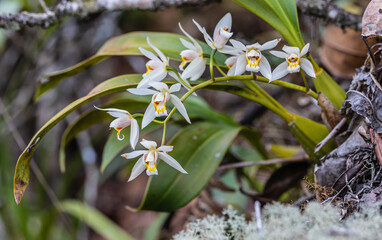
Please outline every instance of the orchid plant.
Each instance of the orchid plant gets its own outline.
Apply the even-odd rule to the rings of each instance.
[[[131,159],[139,157],[133,167],[128,181],[132,181],[145,171],[150,178],[145,197],[139,209],[147,209],[171,211],[185,205],[199,193],[213,175],[236,136],[246,129],[239,124],[202,105],[195,105],[191,107],[193,99],[201,99],[195,93],[202,89],[209,89],[228,92],[245,98],[264,106],[281,117],[312,160],[316,161],[335,147],[332,142],[318,152],[313,151],[315,147],[328,133],[328,129],[323,125],[288,111],[285,107],[266,92],[257,82],[279,86],[304,93],[316,100],[319,91],[326,95],[337,109],[341,106],[344,94],[342,89],[316,63],[308,52],[310,45],[303,42],[299,28],[295,0],[266,0],[255,1],[249,0],[236,0],[270,23],[283,36],[284,40],[279,38],[260,43],[256,42],[245,44],[235,38],[232,17],[230,13],[225,14],[217,23],[212,35],[208,34],[206,29],[193,19],[193,29],[184,29],[179,22],[179,28],[184,36],[174,34],[141,32],[125,34],[123,38],[113,39],[100,50],[97,55],[74,68],[52,76],[56,79],[73,74],[84,64],[91,64],[113,54],[113,52],[124,51],[128,54],[140,53],[148,59],[145,72],[138,75],[124,75],[109,80],[95,87],[88,95],[60,113],[36,135],[20,158],[16,168],[15,183],[15,195],[18,203],[27,185],[17,183],[29,181],[28,162],[40,140],[49,129],[76,107],[98,97],[117,92],[127,95],[133,94],[132,102],[142,96],[151,96],[145,103],[146,109],[140,113],[138,108],[114,108],[109,105],[96,108],[102,115],[104,111],[116,118],[108,126],[117,130],[117,140],[126,141],[122,132],[130,130],[129,144],[134,151],[122,154],[122,158]],[[146,136],[140,143],[146,150],[135,149],[140,137],[153,126],[161,129],[161,140],[160,144]],[[177,112],[182,116],[176,119],[182,130],[168,142],[169,134],[168,127]],[[301,73],[304,84],[297,84],[292,81],[283,81],[284,77],[297,72]],[[286,61],[276,66],[266,58],[267,52]],[[188,32],[197,30],[202,33],[205,43],[201,42]],[[140,46],[133,49],[130,45],[114,46],[127,39]],[[41,94],[54,84],[48,85],[48,81],[42,84],[37,94]],[[286,40],[291,46],[283,46],[282,51],[274,50],[281,47],[280,42]],[[286,11],[285,2],[294,8]],[[208,120],[209,124],[197,122],[201,119]],[[162,191],[166,192],[163,198],[157,199]],[[103,170],[111,159],[101,165]],[[159,159],[171,166],[162,165]],[[68,129],[68,136],[73,136]],[[174,65],[170,59],[177,61]],[[219,71],[219,77],[214,70]],[[272,5],[272,1],[279,3]]]

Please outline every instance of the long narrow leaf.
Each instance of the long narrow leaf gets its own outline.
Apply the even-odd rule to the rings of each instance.
[[[79,201],[71,200],[67,200],[61,203],[62,211],[66,212],[83,221],[89,226],[96,232],[106,239],[113,240],[126,240],[135,239],[109,219],[97,210]]]

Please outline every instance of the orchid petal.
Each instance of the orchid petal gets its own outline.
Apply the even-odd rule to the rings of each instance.
[[[141,47],[139,47],[139,49],[143,55],[152,60],[158,62],[163,62],[160,59],[151,52]]]
[[[231,67],[227,73],[227,76],[234,76],[236,71],[237,64],[235,62],[235,64],[231,66]]]
[[[221,49],[219,49],[219,52],[226,54],[234,55],[238,55],[244,52],[243,51],[243,50],[238,49],[232,46],[226,45]]]
[[[174,158],[167,154],[162,152],[159,152],[159,158],[161,159],[169,165],[179,171],[185,174],[188,174],[183,168]]]
[[[180,38],[181,43],[187,48],[194,51],[198,51],[197,50],[193,44],[189,42],[182,38]]]
[[[232,22],[232,17],[230,13],[228,13],[224,15],[217,24],[214,30],[213,36],[214,40],[216,39],[216,35],[217,35],[219,29],[222,28],[227,27],[229,32],[231,30]]]
[[[157,92],[151,89],[143,88],[129,88],[131,89],[127,89],[127,91],[135,95],[152,95],[156,93],[157,93]]]
[[[149,124],[155,119],[155,108],[153,104],[151,103],[150,103],[145,112],[142,120],[142,124],[141,128],[143,129],[144,128]]]
[[[245,50],[246,48],[244,44],[239,41],[232,39],[230,41],[233,47],[240,50]]]
[[[308,59],[302,58],[300,60],[300,65],[302,69],[306,72],[306,74],[313,78],[317,76],[316,75],[312,64]]]
[[[200,77],[203,74],[204,70],[204,68],[202,73],[198,72],[199,69],[200,71],[200,67],[199,65],[205,61],[203,61],[204,59],[200,57],[198,58],[197,58],[192,61],[191,62],[183,72],[181,76],[184,79],[193,78],[190,80],[195,80],[199,78],[195,78],[194,74]]]
[[[150,141],[143,139],[142,140],[140,143],[142,145],[146,148],[149,149],[152,147],[156,148],[157,147],[157,143],[154,141]]]
[[[174,105],[185,119],[186,119],[187,122],[191,124],[191,122],[189,118],[186,110],[183,104],[177,96],[171,94],[171,100]]]
[[[175,83],[177,84],[174,84],[170,87],[169,92],[171,93],[180,91],[181,87],[181,84],[179,83]]]
[[[211,37],[208,34],[205,29],[206,28],[202,28],[194,19],[192,20],[199,30],[203,35],[206,42],[210,47],[215,49],[215,46],[213,45],[213,41]]]
[[[193,42],[195,50],[202,51],[202,49],[198,42],[189,34],[183,29],[180,23],[178,23],[179,26],[182,32]]]
[[[270,51],[271,54],[279,58],[283,58],[283,59],[287,58],[288,54],[284,52],[280,51]]]
[[[105,109],[99,108],[95,106],[94,106],[97,110],[106,111],[107,111],[107,113],[114,117],[118,117],[117,118],[129,116],[129,112],[125,110],[114,108],[107,108]]]
[[[174,72],[169,72],[169,75],[177,81],[186,89],[189,91],[191,89],[187,87],[179,78]],[[183,81],[189,84],[187,80],[182,77]],[[196,96],[196,93],[195,92],[192,94]]]
[[[288,70],[288,63],[286,62],[284,62],[282,63],[276,67],[272,73],[271,81],[277,80],[283,77],[288,74],[287,68]]]
[[[159,147],[158,150],[164,152],[168,152],[172,151],[174,147],[173,146],[169,146],[163,145]]]
[[[155,46],[151,43],[149,37],[147,37],[147,41],[150,46],[158,55],[162,61],[163,63],[167,63],[167,57]]]
[[[262,55],[259,63],[260,72],[263,76],[271,81],[272,81],[272,74],[271,67],[267,59],[263,56]]]
[[[308,42],[302,49],[301,52],[300,56],[303,56],[308,52],[310,45]]]
[[[138,151],[134,151],[129,153],[125,153],[121,155],[123,157],[127,159],[132,159],[144,154],[148,151],[146,150],[136,150]]]
[[[282,49],[284,51],[289,54],[295,53],[296,54],[300,54],[300,49],[297,47],[288,46],[284,45]]]
[[[277,46],[277,45],[281,39],[276,39],[269,41],[260,46],[259,49],[261,51],[263,51],[271,49]]]
[[[133,118],[132,120],[131,118],[131,122],[130,139],[130,144],[133,150],[135,147],[138,141],[139,137],[139,126],[137,120]]]
[[[245,71],[246,67],[247,63],[246,65],[246,59],[244,54],[243,54],[239,56],[238,57],[236,64],[236,69],[234,75],[242,75]]]
[[[145,165],[143,161],[143,155],[135,164],[132,170],[132,172],[130,178],[129,177],[128,182],[132,181],[133,180],[137,177],[146,169]]]
[[[162,82],[151,82],[148,84],[158,91],[162,91],[163,89],[168,90],[168,88],[167,84],[166,84]]]
[[[138,85],[137,88],[142,88],[147,87],[148,83],[152,81],[154,82],[158,82],[162,80],[166,77],[167,73],[167,71],[163,68],[159,68],[150,72],[146,75]]]

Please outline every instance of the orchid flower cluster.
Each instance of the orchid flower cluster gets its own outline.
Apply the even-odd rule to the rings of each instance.
[[[181,43],[186,49],[180,53],[182,61],[179,67],[181,74],[173,67],[169,66],[169,58],[147,39],[148,44],[156,54],[141,47],[139,49],[143,55],[150,59],[146,64],[147,71],[142,75],[142,79],[135,89],[126,89],[131,93],[137,95],[151,95],[152,99],[143,116],[141,128],[145,128],[158,117],[167,117],[165,121],[155,121],[164,124],[176,108],[187,122],[191,123],[182,101],[174,93],[179,92],[182,86],[193,94],[189,81],[194,81],[200,78],[205,71],[207,62],[201,46],[192,36],[185,31],[179,22],[179,28],[190,41],[180,38]],[[305,45],[301,50],[297,47],[283,46],[282,51],[269,51],[273,55],[286,60],[272,71],[270,64],[263,53],[276,47],[280,39],[271,40],[263,44],[255,43],[248,46],[231,38],[233,34],[231,31],[232,21],[231,13],[227,13],[217,24],[212,37],[207,33],[206,29],[193,20],[194,24],[204,36],[205,41],[212,50],[210,57],[210,66],[213,62],[213,58],[216,51],[231,55],[225,62],[228,69],[227,76],[238,76],[246,72],[260,73],[271,82],[279,79],[290,73],[296,73],[302,70],[311,77],[315,77],[315,72],[310,61],[303,57],[309,51],[309,44]],[[159,158],[182,173],[188,174],[177,161],[167,153],[173,150],[173,147],[164,145],[165,127],[164,128],[162,142],[162,146],[158,147],[156,142],[143,139],[140,144],[148,150],[139,150],[120,155],[127,159],[135,158],[141,156],[133,167],[129,181],[133,180],[145,170],[147,175],[158,175],[157,165]],[[106,111],[115,118],[109,125],[116,130],[118,140],[124,140],[124,135],[120,132],[130,125],[130,145],[134,150],[139,138],[139,127],[138,122],[132,114],[125,110],[111,108],[103,109],[95,107],[99,110]],[[170,87],[162,82],[168,75],[178,82]],[[175,107],[169,115],[167,109],[167,104],[170,100]],[[227,45],[228,41],[233,45]],[[211,79],[213,75],[211,70]]]

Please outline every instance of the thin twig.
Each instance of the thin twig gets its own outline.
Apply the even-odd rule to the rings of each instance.
[[[50,187],[39,168],[32,157],[30,165],[31,169],[47,194],[54,207],[57,209],[64,224],[69,230],[72,235],[75,236],[75,232],[69,222],[67,218],[62,212],[62,207],[57,197],[54,192]],[[6,124],[7,124],[8,128],[16,142],[21,151],[26,148],[26,144],[15,126],[12,118],[9,114],[3,102],[1,97],[0,99],[0,112],[3,116]]]
[[[332,0],[313,0],[306,1],[308,0],[296,0],[297,7],[303,14],[317,18],[322,20],[327,23],[331,23],[335,24],[340,27],[345,28],[343,27],[348,27],[358,31],[362,29],[362,16],[360,15],[354,14],[347,11],[335,4],[334,4]]]
[[[279,158],[266,160],[253,162],[244,162],[229,164],[223,165],[218,168],[218,171],[223,171],[232,169],[236,168],[240,168],[254,166],[267,165],[284,163],[299,162],[307,161],[307,159],[309,159],[308,155],[304,155],[302,156],[297,156],[289,158]]]
[[[146,0],[142,1],[132,0],[126,0],[122,1],[114,0],[96,0],[84,1],[80,0],[68,1],[61,1],[56,7],[52,8],[52,11],[40,0],[40,2],[46,13],[32,13],[23,11],[23,12],[12,14],[8,13],[0,14],[0,28],[17,30],[27,26],[30,27],[40,27],[47,28],[57,24],[65,17],[69,16],[79,18],[83,18],[95,14],[106,12],[110,12],[122,10],[145,10],[154,11],[170,7],[199,6],[218,1],[220,0]]]
[[[341,129],[345,124],[347,120],[347,118],[343,118],[333,129],[320,143],[318,143],[315,149],[315,153],[316,153],[322,149],[330,140],[338,134]]]
[[[51,13],[50,9],[48,8],[44,0],[39,0],[39,2],[41,6],[46,13]]]

